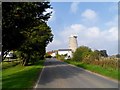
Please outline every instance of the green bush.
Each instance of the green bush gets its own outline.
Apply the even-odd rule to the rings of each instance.
[[[77,50],[73,53],[73,57],[72,60],[78,61],[82,61],[89,56],[92,51],[91,49],[85,46],[80,46],[80,47],[76,49]]]
[[[53,56],[50,55],[46,56],[46,58],[53,58],[51,57]]]
[[[120,65],[118,64],[120,61],[118,58],[113,58],[107,57],[107,54],[103,55],[102,56],[101,51],[104,51],[106,54],[106,51],[105,50],[97,51],[99,50],[92,51],[89,47],[83,46],[79,46],[81,47],[77,48],[73,55],[72,61],[73,59],[73,61],[82,62],[86,64],[89,64],[96,65],[100,66],[104,68],[116,69],[120,68]]]
[[[64,61],[66,56],[67,56],[67,54],[61,55],[60,56],[57,52],[56,57],[59,61],[60,60]]]

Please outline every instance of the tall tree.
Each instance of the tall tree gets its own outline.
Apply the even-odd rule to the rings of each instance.
[[[26,43],[28,39],[29,38],[24,35],[25,32],[30,32],[30,31],[33,27],[37,27],[38,26],[42,23],[44,23],[50,18],[51,12],[50,13],[42,14],[47,10],[45,9],[52,8],[49,2],[3,2],[2,5],[2,56],[11,50],[15,50],[21,47],[22,44],[23,46],[25,42]],[[45,42],[50,42],[48,41],[47,41]],[[5,59],[3,58],[2,58],[3,60]]]
[[[23,60],[22,64],[25,65],[26,65],[30,62],[34,63],[38,58],[41,59],[43,59],[45,54],[45,50],[46,52],[45,48],[48,44],[48,43],[52,41],[53,36],[51,32],[51,28],[49,26],[48,27],[46,23],[42,23],[38,26],[34,27],[30,30],[29,31],[31,32],[24,32],[24,36],[25,34],[27,39],[26,42],[22,45],[21,46],[18,50],[21,52],[21,55],[20,55]]]

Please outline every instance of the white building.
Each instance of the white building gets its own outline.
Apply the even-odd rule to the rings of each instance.
[[[66,58],[71,58],[72,56],[72,50],[70,49],[58,49],[58,54],[61,55],[66,55]]]
[[[53,57],[56,57],[57,51],[58,50],[53,50],[48,52],[47,53]]]
[[[56,52],[54,52],[50,54],[52,57],[56,57]]]

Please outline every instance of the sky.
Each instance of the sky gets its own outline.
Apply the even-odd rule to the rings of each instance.
[[[69,37],[72,35],[77,35],[78,46],[87,46],[93,50],[107,50],[107,53],[110,55],[117,54],[118,52],[118,3],[116,2],[51,2],[51,6],[54,8],[52,10],[48,9],[47,12],[51,11],[53,12],[51,17],[47,23],[51,27],[53,35],[54,35],[53,41],[47,46],[46,50],[48,51],[62,49],[67,49],[69,45],[68,46],[69,41]]]

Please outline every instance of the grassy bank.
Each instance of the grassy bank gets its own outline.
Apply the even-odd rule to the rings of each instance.
[[[118,72],[119,71],[111,68],[104,68],[100,66],[96,65],[87,64],[80,62],[73,61],[69,60],[64,61],[66,62],[73,65],[86,69],[96,73],[98,73],[105,76],[115,79],[119,80],[117,79],[119,79],[120,81],[120,77],[118,78],[118,75],[120,75],[120,71]]]
[[[34,65],[30,66],[24,66],[18,65],[5,69],[3,69],[2,74],[2,88],[5,89],[5,88],[12,89],[18,89],[23,90],[27,88],[29,89],[33,87],[34,86],[37,79],[41,70],[42,70],[43,66],[44,60],[42,60],[38,62]]]

